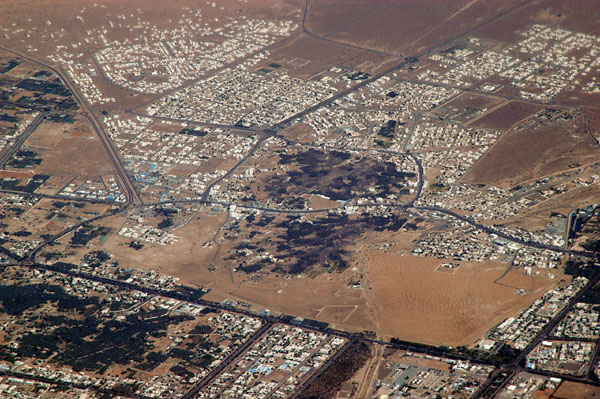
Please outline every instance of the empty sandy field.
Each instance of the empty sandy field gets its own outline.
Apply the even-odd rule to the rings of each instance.
[[[465,345],[472,344],[489,330],[507,317],[516,315],[556,282],[545,276],[526,276],[522,270],[512,270],[497,283],[493,283],[506,271],[507,265],[495,262],[475,263],[463,263],[454,274],[435,272],[441,260],[408,256],[400,257],[395,255],[379,252],[365,254],[368,265],[368,298],[374,306],[374,311],[382,334],[408,340],[440,345]],[[515,291],[520,288],[527,290],[527,294],[522,296],[516,295]]]
[[[60,142],[65,134],[71,129],[72,125],[71,124],[67,124],[48,122],[44,122],[38,126],[25,143],[26,146],[39,147],[43,149],[52,149]]]
[[[274,276],[270,276],[261,281],[255,283],[248,281],[241,282],[239,288],[233,290],[229,293],[222,293],[221,286],[217,284],[214,291],[208,295],[207,299],[220,299],[224,297],[239,299],[272,311],[325,321],[338,328],[352,331],[375,330],[376,325],[372,316],[360,291],[347,288],[349,271],[343,274],[331,275],[326,274],[313,278],[286,278]],[[236,273],[236,279],[244,276]]]
[[[578,166],[588,164],[600,160],[600,152],[596,144],[592,140],[582,126],[578,127],[564,124],[552,124],[536,130],[529,129],[516,131],[512,130],[503,135],[497,143],[487,152],[463,178],[463,182],[479,183],[509,187],[528,180],[542,177]]]
[[[75,172],[85,176],[93,176],[98,177],[102,175],[113,174],[114,170],[105,150],[96,134],[91,131],[90,127],[86,124],[79,124],[75,123],[68,132],[62,134],[62,138],[58,141],[55,140],[55,129],[50,129],[42,132],[36,137],[36,141],[41,142],[53,143],[53,149],[42,153],[43,155],[43,162],[35,169],[39,173],[69,175]],[[46,133],[49,137],[45,138],[42,133]]]
[[[425,2],[412,0],[406,1],[379,1],[375,2],[351,1],[312,0],[309,4],[306,25],[310,32],[328,39],[379,51],[407,55],[412,55],[450,39],[471,29],[501,12],[508,9],[516,3],[511,1],[431,1]],[[390,31],[389,26],[395,27]]]
[[[573,398],[584,399],[588,399],[600,397],[600,387],[596,387],[575,382],[565,381],[559,387],[551,396],[552,399],[568,399]]]
[[[208,285],[214,278],[205,278],[209,273],[208,268],[217,249],[216,245],[204,245],[214,237],[214,232],[226,218],[225,214],[210,216],[202,214],[191,216],[191,220],[184,226],[171,232],[180,238],[179,242],[164,246],[142,241],[144,247],[138,251],[127,245],[135,239],[120,236],[116,233],[126,224],[123,216],[112,217],[105,220],[103,225],[113,228],[114,233],[106,240],[104,248],[117,256],[121,261],[124,267],[131,267],[143,269],[152,269],[163,274],[179,277],[184,284]],[[157,218],[155,222],[161,219]]]
[[[471,126],[489,129],[502,130],[508,129],[513,125],[523,119],[540,111],[543,107],[522,102],[516,101],[510,101],[504,105],[486,114],[480,118],[470,123]]]

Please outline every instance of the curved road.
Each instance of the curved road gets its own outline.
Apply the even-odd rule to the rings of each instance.
[[[98,136],[116,172],[120,182],[121,187],[126,197],[126,206],[143,202],[137,193],[131,180],[121,162],[119,156],[106,132],[102,129],[101,125],[87,104],[82,98],[78,91],[65,73],[61,69],[37,60],[28,56],[16,52],[4,47],[0,46],[0,49],[39,65],[52,71],[64,82],[65,86],[69,89],[83,111],[82,115],[86,117],[88,121]]]

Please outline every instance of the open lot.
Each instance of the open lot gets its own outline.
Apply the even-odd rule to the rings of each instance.
[[[495,14],[509,8],[512,3],[492,1],[458,1],[452,2],[436,1],[430,2],[408,1],[403,2],[387,1],[366,4],[360,1],[345,2],[341,1],[315,1],[310,3],[307,27],[311,33],[336,41],[398,55],[407,55],[416,53],[427,47],[447,40],[459,33],[475,26],[488,18],[491,12]],[[393,25],[393,30],[386,28]]]
[[[463,264],[452,274],[435,272],[440,260],[366,252],[368,292],[369,301],[373,305],[380,332],[386,335],[436,345],[470,345],[488,330],[509,316],[513,316],[556,283],[545,276],[526,276],[522,270],[511,270],[504,276],[507,266],[493,262]],[[516,294],[517,289],[524,289],[528,294],[520,296]]]
[[[600,155],[598,145],[590,137],[585,128],[582,117],[568,123],[558,122],[536,128],[526,127],[522,129],[514,129],[504,134],[498,141],[463,178],[464,182],[481,183],[509,187],[531,179],[538,178],[597,161]]]
[[[574,398],[589,399],[598,397],[600,394],[600,387],[596,387],[575,382],[565,381],[558,388],[551,396],[552,399],[561,399]]]
[[[475,126],[483,128],[502,130],[507,130],[515,124],[541,110],[541,106],[534,105],[517,101],[510,101],[502,106],[491,111],[475,121],[471,122],[471,126]]]
[[[600,1],[402,0],[289,0],[157,1],[57,0],[6,0],[0,4],[0,48],[0,73],[0,269],[12,275],[16,297],[33,301],[33,308],[17,321],[0,325],[0,369],[46,364],[72,378],[130,379],[127,388],[154,397],[176,398],[196,384],[200,397],[290,398],[318,368],[328,365],[302,394],[327,399],[351,399],[412,394],[468,398],[498,367],[488,388],[493,390],[505,372],[513,373],[516,359],[545,363],[554,321],[576,299],[597,296],[588,290],[595,269],[600,190],[600,29],[597,24]],[[586,367],[596,361],[596,342],[555,344]],[[588,387],[553,381],[556,398],[594,396]],[[34,302],[48,297],[47,277],[69,293],[50,288],[78,309],[74,317],[66,315],[63,301]],[[288,331],[289,358],[273,361],[271,355],[281,356]],[[39,295],[22,295],[34,277]],[[299,342],[323,342],[307,351],[295,345]],[[216,375],[205,385],[201,378],[212,369]],[[335,350],[347,341],[344,353],[332,360]],[[575,365],[552,369],[566,375]],[[163,317],[174,322],[149,328]],[[411,351],[395,351],[400,340]],[[245,341],[249,346],[229,357]],[[461,354],[460,362],[445,357]]]

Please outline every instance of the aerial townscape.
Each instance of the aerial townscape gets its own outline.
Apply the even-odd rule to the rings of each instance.
[[[404,399],[585,399],[600,398],[600,0],[171,0],[3,0],[0,11],[0,398],[45,399]]]

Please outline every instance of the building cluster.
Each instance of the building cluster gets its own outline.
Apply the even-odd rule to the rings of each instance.
[[[19,399],[33,399],[37,398],[60,399],[85,398],[88,399],[100,399],[103,394],[89,389],[82,389],[66,386],[59,386],[50,383],[38,381],[31,379],[12,376],[5,376],[0,374],[0,397]],[[10,365],[0,362],[0,372],[4,370],[9,370]]]
[[[564,319],[560,322],[553,334],[558,337],[564,337],[586,339],[598,339],[600,336],[600,306],[595,304],[579,302],[568,313]]]
[[[369,149],[385,148],[389,151],[404,151],[404,143],[412,126],[417,123],[414,114],[429,111],[460,92],[457,90],[403,81],[396,78],[397,74],[393,73],[370,82],[356,91],[336,100],[327,106],[303,116],[299,121],[311,126],[315,136],[313,144],[344,148]],[[337,83],[332,78],[328,83]]]
[[[498,399],[531,399],[538,398],[540,394],[545,396],[546,392],[552,392],[562,383],[562,378],[550,377],[525,372],[521,372],[514,376],[506,387],[497,395]]]
[[[140,116],[128,117],[119,113],[115,113],[111,115],[104,115],[102,121],[105,131],[118,149],[124,148],[129,141],[143,134],[150,126],[153,122],[152,118]]]
[[[150,288],[164,290],[175,290],[180,279],[177,277],[170,276],[159,273],[154,270],[128,268],[126,269],[121,267],[115,262],[111,262],[112,255],[103,251],[93,251],[85,256],[78,265],[77,270],[83,273],[94,276],[111,279],[120,276],[125,283],[138,285]]]
[[[500,131],[473,128],[462,126],[456,123],[440,123],[430,118],[428,119],[422,119],[411,135],[407,149],[413,151],[438,150],[471,146],[488,146],[492,144],[497,140],[501,133]]]
[[[86,35],[83,40],[67,46],[57,41],[63,36],[62,31],[52,31],[50,24],[42,35],[48,41],[57,43],[55,52],[50,57],[54,62],[59,63],[78,86],[85,99],[91,104],[107,104],[115,101],[114,97],[104,94],[97,84],[97,79],[101,76],[123,89],[150,94],[160,94],[205,77],[241,60],[258,55],[262,60],[268,52],[267,47],[291,34],[299,26],[290,20],[273,21],[249,18],[244,15],[228,17],[222,22],[217,18],[204,17],[199,9],[184,8],[178,21],[167,21],[176,23],[175,28],[161,28],[142,18],[143,11],[128,15],[123,14],[116,16],[116,21],[109,20],[107,25],[96,26],[85,31]],[[78,24],[94,18],[90,8],[77,16]],[[127,32],[126,36],[113,37],[115,32]],[[92,52],[89,48],[99,49]]]
[[[345,339],[296,327],[276,324],[260,340],[253,345],[231,365],[220,374],[214,381],[200,392],[199,398],[259,399],[270,398],[287,398],[292,394],[301,382],[305,380],[328,360],[346,341]]]
[[[596,344],[591,342],[571,341],[549,341],[543,341],[527,355],[526,362],[527,368],[551,371],[558,373],[577,375],[584,375],[590,365],[591,360],[596,348]]]
[[[356,106],[395,109],[399,108],[404,111],[419,113],[429,111],[433,109],[461,93],[459,89],[420,83],[416,83],[403,80],[397,73],[393,73],[389,76],[384,76],[366,85],[357,91],[356,95],[351,97],[348,95],[347,99]]]
[[[106,77],[116,84],[126,89],[155,94],[179,87],[186,82],[201,78],[209,72],[235,62],[250,55],[261,51],[278,40],[289,35],[298,26],[289,20],[276,22],[250,19],[240,15],[239,19],[232,19],[227,23],[216,29],[207,26],[194,28],[192,26],[203,24],[201,20],[190,26],[186,24],[172,30],[161,30],[146,23],[147,29],[133,32],[140,35],[132,39],[115,40],[93,55]],[[97,33],[92,31],[90,35]]]
[[[60,52],[48,56],[49,59],[55,63],[60,65],[72,81],[77,84],[78,90],[89,104],[108,104],[113,103],[117,100],[113,97],[105,94],[98,88],[94,78],[98,76],[97,68],[91,63],[83,61],[78,57],[83,56],[83,53],[74,54],[70,52]],[[65,50],[67,46],[57,46],[57,50]]]
[[[439,170],[437,177],[433,180],[433,184],[443,185],[457,183],[461,178],[487,151],[490,146],[480,146],[476,147],[466,147],[469,149],[463,149],[453,148],[447,151],[433,151],[421,153],[419,155],[422,161],[425,173],[429,172],[433,169]]]
[[[83,387],[97,388],[107,390],[115,388],[121,383],[120,379],[112,377],[97,378],[82,372],[75,372],[65,369],[58,369],[55,367],[43,365],[35,365],[31,366],[26,364],[21,361],[17,361],[8,365],[10,371],[16,373],[22,374],[34,378],[42,378],[61,383],[77,385]]]
[[[258,61],[253,58],[235,67],[228,67],[206,79],[181,89],[164,97],[147,107],[147,115],[183,120],[199,121],[207,123],[246,126],[275,124],[329,97],[337,90],[321,80],[306,81],[292,77],[277,68],[271,69],[250,70],[248,66]]]
[[[517,43],[509,46],[478,38],[471,38],[464,42],[455,44],[442,52],[428,57],[428,65],[417,73],[418,80],[433,81],[437,84],[461,87],[473,87],[480,84],[485,91],[488,87],[492,91],[511,90],[523,98],[547,103],[563,91],[577,89],[587,92],[599,92],[599,87],[596,78],[599,66],[600,40],[597,36],[573,32],[557,27],[551,27],[537,24],[522,33],[523,39]]]
[[[563,288],[559,287],[553,289],[547,292],[539,299],[522,312],[516,318],[510,317],[494,328],[487,333],[488,338],[495,341],[507,343],[520,350],[524,349],[544,328],[576,295],[588,282],[588,279],[584,277],[577,277],[567,286]]]
[[[18,137],[22,135],[25,131],[35,120],[40,115],[40,111],[19,110],[19,112],[13,117],[17,119],[17,121],[5,127],[5,121],[0,122],[0,154],[4,152],[7,148],[13,144]]]
[[[95,180],[85,179],[87,180],[80,180],[76,179],[68,184],[57,193],[58,196],[75,199],[83,199],[93,201],[107,201],[111,202],[124,203],[126,200],[124,196],[121,192],[118,184],[114,176],[102,176]]]
[[[400,361],[392,361],[382,362],[377,379],[374,384],[376,390],[369,396],[373,399],[396,398],[452,397],[457,399],[471,397],[494,369],[490,366],[476,364],[466,361],[459,361],[435,356],[418,354],[407,352]],[[436,363],[440,367],[435,367]]]
[[[510,189],[492,186],[480,187],[460,182],[442,187],[429,188],[421,197],[419,203],[428,206],[436,206],[447,209],[458,209],[469,212],[476,220],[506,219],[515,216],[523,210],[555,197],[566,192],[579,188],[584,188],[596,183],[600,178],[599,173],[600,165],[591,165],[586,167],[524,183]],[[553,237],[552,240],[561,238],[565,235],[561,233],[560,237]],[[558,243],[554,245],[562,245]]]
[[[17,194],[6,193],[0,196],[0,217],[3,219],[13,218],[18,220],[21,214],[32,208],[39,202],[39,198]],[[36,240],[32,240],[28,237],[12,234],[5,227],[0,233],[0,245],[5,249],[21,256],[25,256],[40,243]],[[7,259],[2,253],[0,259]]]
[[[31,253],[41,242],[40,240],[26,239],[12,235],[5,231],[0,233],[0,241],[2,246],[9,251],[14,254],[20,257],[25,257]]]
[[[512,85],[520,89],[521,96],[525,98],[531,98],[542,101],[548,101],[564,90],[573,89],[581,85],[581,81],[591,70],[591,64],[600,53],[600,39],[593,35],[572,32],[561,28],[541,25],[535,25],[523,33],[524,39],[518,43],[506,49],[506,53],[517,53],[522,59],[526,57],[529,64],[522,73],[527,76],[516,80],[508,70],[505,76],[513,80]]]
[[[436,257],[442,259],[449,259],[481,262],[487,260],[494,260],[499,258],[499,247],[489,240],[485,234],[480,232],[475,228],[463,222],[458,222],[457,227],[437,232],[430,233],[420,239],[411,252],[415,255],[426,257]]]
[[[161,126],[154,126],[133,137],[127,131],[128,127],[124,129],[117,128],[120,119],[113,119],[108,123],[113,127],[112,135],[118,139],[127,138],[119,141],[123,154],[123,162],[126,169],[135,181],[143,195],[160,200],[179,198],[195,198],[203,193],[210,183],[226,174],[228,169],[243,157],[256,142],[256,137],[241,133],[219,128],[206,128],[198,126],[190,126],[183,122],[166,122]],[[135,122],[128,121],[123,124],[127,126],[133,125],[137,126]]]
[[[165,231],[165,230],[148,225],[137,223],[128,226],[124,226],[119,230],[118,235],[134,239],[152,243],[156,243],[160,245],[169,245],[179,241],[180,237],[174,234]]]
[[[407,122],[411,120],[411,114],[404,112],[399,112],[395,110],[385,110],[381,109],[373,110],[348,109],[337,104],[331,104],[303,117],[301,121],[309,125],[314,132],[315,137],[313,144],[317,145],[353,149],[369,149],[378,147],[378,140],[387,137],[397,141],[397,137],[402,137],[406,134]],[[390,129],[389,122],[394,125]]]
[[[429,257],[433,256],[442,259],[450,259],[482,262],[488,260],[501,260],[505,262],[525,269],[528,274],[533,274],[533,268],[540,269],[554,269],[559,265],[562,253],[547,249],[539,249],[504,239],[495,234],[487,234],[466,223],[447,220],[447,225],[445,229],[428,233],[420,238],[411,252],[419,256]],[[538,237],[526,231],[519,231],[515,234],[515,229],[503,231],[510,235],[522,236],[533,241]],[[539,275],[539,270],[534,273]],[[434,212],[431,216],[437,216]]]

